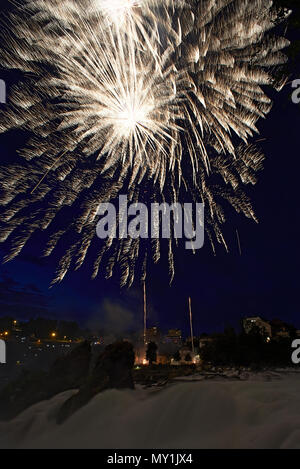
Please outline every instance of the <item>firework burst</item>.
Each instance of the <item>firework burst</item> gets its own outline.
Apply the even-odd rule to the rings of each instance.
[[[22,159],[18,165],[4,165],[0,170],[2,185],[1,201],[2,213],[1,241],[11,240],[11,249],[5,260],[15,258],[36,230],[49,230],[49,238],[44,255],[50,255],[59,241],[63,242],[67,233],[73,233],[73,238],[61,259],[55,280],[61,280],[72,265],[80,268],[96,236],[97,208],[100,202],[112,201],[121,193],[126,192],[131,201],[154,201],[183,202],[187,195],[191,200],[204,202],[206,207],[206,230],[214,249],[215,240],[226,245],[221,228],[226,216],[220,200],[225,199],[239,212],[256,219],[251,204],[242,189],[243,185],[256,183],[256,172],[262,167],[263,156],[247,142],[256,131],[256,121],[270,112],[271,102],[260,86],[274,84],[271,71],[286,60],[280,51],[288,44],[285,39],[265,34],[273,27],[277,15],[269,0],[168,1],[150,0],[69,0],[65,2],[45,0],[29,0],[12,14],[13,30],[4,30],[6,46],[1,53],[3,65],[24,72],[24,80],[12,89],[8,106],[1,114],[0,132],[18,128],[28,131],[31,136],[26,146],[19,152]],[[146,277],[146,260],[152,257],[156,263],[160,256],[160,242],[157,238],[147,247],[138,239],[116,240],[108,239],[96,254],[93,272],[94,278],[104,257],[108,277],[116,264],[121,266],[121,283],[129,285],[133,282],[137,260],[142,259],[142,278]],[[74,206],[71,219],[62,224],[52,223],[62,209]],[[168,254],[171,278],[174,274],[173,251],[174,240],[170,238]]]

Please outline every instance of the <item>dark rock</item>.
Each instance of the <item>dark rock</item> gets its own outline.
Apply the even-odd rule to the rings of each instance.
[[[108,375],[109,379],[109,387],[118,389],[125,388],[134,388],[134,383],[132,373],[135,357],[133,347],[131,343],[124,341],[126,342],[116,342],[107,346],[102,354],[100,355],[93,372],[93,379],[96,383],[99,379],[101,380],[104,373]]]
[[[89,367],[91,359],[91,347],[89,341],[85,341],[75,348],[68,354],[60,357],[54,362],[49,372],[49,384],[53,389],[57,388],[59,392],[76,387],[80,387],[86,379],[89,373]]]
[[[134,389],[134,384],[132,372],[135,358],[134,352],[132,344],[125,342],[116,342],[106,347],[103,353],[99,356],[92,374],[85,385],[83,385],[79,392],[66,401],[61,408],[57,416],[57,423],[62,423],[75,412],[86,404],[98,393],[110,388],[122,389],[127,388]]]
[[[22,374],[15,380],[4,387],[0,394],[0,420],[10,420],[27,408],[40,401],[47,399],[47,394],[45,386],[46,378],[47,374],[44,372],[31,372],[24,370]]]

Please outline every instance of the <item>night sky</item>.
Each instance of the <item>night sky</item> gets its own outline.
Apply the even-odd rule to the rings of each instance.
[[[266,93],[274,99],[274,106],[266,120],[260,120],[258,124],[260,135],[255,136],[250,143],[263,139],[258,144],[266,156],[264,171],[259,174],[259,183],[249,190],[260,224],[256,223],[243,217],[231,214],[226,227],[226,237],[230,250],[228,255],[221,246],[214,257],[207,239],[204,247],[194,255],[185,250],[175,252],[176,275],[173,284],[169,287],[168,268],[164,261],[150,268],[147,279],[149,325],[157,325],[165,331],[172,327],[178,327],[188,334],[188,296],[192,297],[195,335],[205,332],[221,331],[228,325],[238,327],[242,317],[249,315],[259,315],[268,319],[280,318],[300,328],[299,305],[299,178],[300,106],[291,102],[292,87],[288,85],[279,93],[274,93],[268,89]],[[40,249],[37,243],[30,243],[17,259],[1,266],[0,283],[0,315],[11,315],[21,319],[39,316],[77,320],[83,325],[104,327],[112,332],[122,333],[142,328],[142,290],[138,280],[131,289],[120,289],[118,276],[106,281],[102,275],[95,280],[90,279],[90,266],[86,262],[78,272],[69,272],[62,283],[49,288],[56,267],[57,257],[39,259]],[[16,158],[15,151],[22,143],[20,134],[0,135],[0,161],[5,161]],[[0,70],[0,77],[7,81],[9,94],[11,84],[17,77]],[[240,256],[237,243],[236,228],[239,233],[242,251]],[[300,71],[294,70],[294,74],[290,79],[300,78]],[[5,253],[4,248],[0,246],[0,255]]]

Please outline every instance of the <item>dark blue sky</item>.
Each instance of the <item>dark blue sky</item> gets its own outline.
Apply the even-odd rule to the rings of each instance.
[[[259,143],[266,157],[265,170],[259,174],[259,182],[250,192],[260,223],[256,224],[242,216],[231,216],[226,231],[230,251],[227,255],[222,248],[218,249],[217,256],[213,256],[207,239],[204,248],[193,255],[185,250],[176,253],[176,275],[173,284],[169,287],[167,266],[163,262],[151,268],[148,273],[147,286],[149,313],[149,324],[158,325],[164,330],[170,327],[178,327],[186,331],[188,327],[187,299],[190,294],[193,304],[195,334],[222,330],[227,324],[237,326],[244,315],[260,315],[270,319],[276,317],[293,323],[300,328],[299,303],[299,218],[300,156],[299,152],[300,134],[300,107],[291,102],[292,88],[288,84],[280,94],[267,92],[274,98],[274,106],[267,119],[259,122],[260,135],[252,140],[267,139]],[[39,250],[36,244],[31,244],[18,259],[1,266],[0,289],[0,315],[9,314],[24,318],[38,315],[74,319],[89,325],[100,324],[113,328],[114,320],[120,329],[133,329],[142,327],[142,291],[138,282],[130,289],[120,289],[117,277],[110,280],[99,279],[92,281],[90,277],[90,266],[84,265],[79,271],[69,273],[62,283],[48,289],[54,273],[56,259],[38,260]],[[0,157],[2,161],[14,158],[16,142],[14,136],[0,136]],[[240,257],[235,232],[238,228],[242,249]],[[297,70],[291,79],[300,77],[300,69],[297,77]],[[7,78],[6,74],[0,72],[0,78]]]

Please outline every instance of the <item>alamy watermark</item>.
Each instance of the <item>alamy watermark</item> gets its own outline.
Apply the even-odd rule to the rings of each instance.
[[[203,247],[204,241],[204,203],[183,203],[185,204],[175,203],[171,204],[165,203],[151,203],[150,211],[146,204],[137,202],[128,204],[127,195],[119,195],[118,213],[114,204],[110,203],[100,203],[98,209],[97,214],[102,217],[97,224],[96,231],[98,237],[102,239],[111,238],[116,238],[123,239],[129,237],[134,239],[141,238],[145,239],[149,238],[156,239],[160,237],[166,239],[173,237],[177,239],[186,239],[185,248],[190,249],[197,250]]]
[[[6,362],[6,342],[4,340],[0,339],[0,364],[5,364]]]
[[[295,79],[292,83],[292,88],[295,88],[295,90],[292,94],[292,102],[295,104],[299,104],[300,102],[300,79]]]
[[[292,348],[295,349],[291,357],[293,364],[297,364],[296,365],[300,363],[300,339],[295,339],[292,343]]]
[[[4,80],[0,79],[0,104],[5,104],[6,102],[6,84]]]

